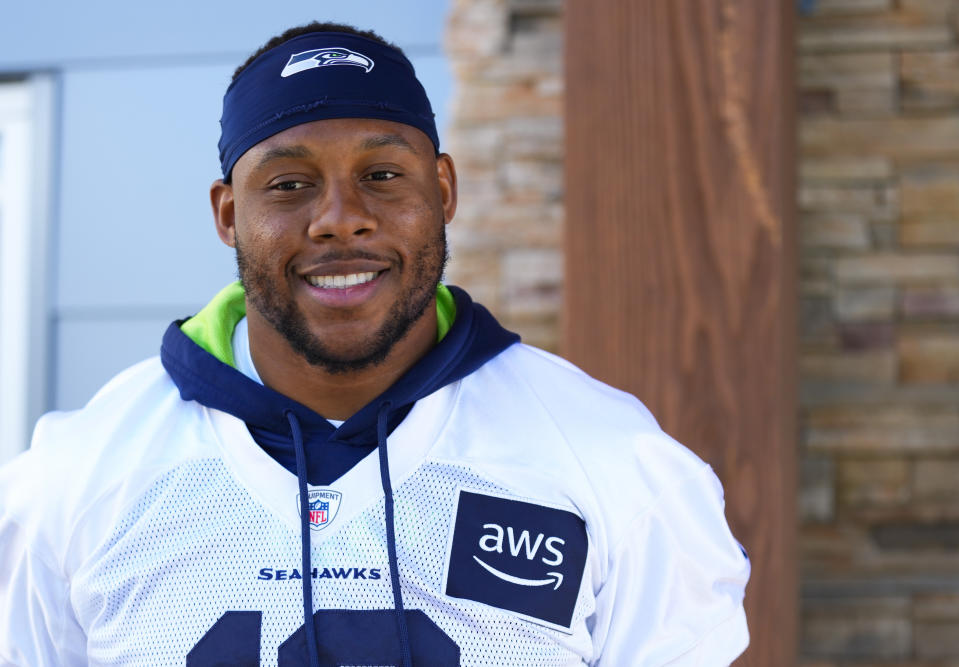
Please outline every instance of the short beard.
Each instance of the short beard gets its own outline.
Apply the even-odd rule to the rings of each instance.
[[[309,329],[306,318],[291,298],[285,301],[276,300],[276,295],[284,293],[271,277],[246,255],[237,236],[235,245],[238,273],[249,302],[288,343],[292,349],[311,365],[321,368],[331,374],[342,375],[376,366],[384,362],[395,346],[423,316],[434,297],[449,258],[444,224],[440,224],[437,235],[418,252],[406,270],[413,271],[413,286],[394,304],[381,328],[352,356],[338,355]]]

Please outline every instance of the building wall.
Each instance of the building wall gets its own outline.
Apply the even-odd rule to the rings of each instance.
[[[799,93],[800,251],[800,463],[801,663],[808,666],[891,665],[923,667],[959,665],[959,289],[959,0],[813,0],[805,1],[797,35]],[[455,245],[452,277],[467,286],[528,341],[553,349],[558,348],[562,277],[562,3],[557,0],[454,0],[447,42],[457,81],[450,138],[461,177],[461,207],[451,233]]]
[[[456,218],[449,231],[452,253],[449,280],[469,288],[473,296],[491,308],[506,326],[520,333],[526,342],[554,351],[558,350],[562,273],[562,168],[563,148],[562,21],[560,0],[453,0],[445,43],[454,72],[456,86],[451,109],[449,149],[456,163],[461,192]]]
[[[801,496],[802,648],[811,665],[848,664],[841,659],[892,660],[888,664],[931,665],[959,659],[959,393],[959,3],[952,0],[818,0],[800,23],[798,50],[800,97],[801,329],[801,440],[803,467]]]
[[[269,37],[291,26],[315,20],[337,20],[373,29],[406,49],[433,102],[442,133],[451,81],[441,42],[448,0],[429,0],[411,5],[380,0],[319,6],[307,3],[281,10],[249,0],[206,2],[129,3],[112,0],[78,4],[40,0],[32,3],[7,3],[0,11],[0,80],[49,73],[56,83],[53,163],[49,172],[53,212],[49,261],[35,270],[49,273],[50,371],[45,409],[78,408],[111,376],[129,364],[158,352],[161,334],[171,320],[195,313],[217,290],[235,277],[233,253],[216,238],[208,201],[208,186],[219,174],[216,144],[221,97],[236,66]]]

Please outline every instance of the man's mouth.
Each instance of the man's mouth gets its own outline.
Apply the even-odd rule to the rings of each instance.
[[[342,275],[335,275],[319,276],[309,275],[305,276],[307,282],[313,286],[326,289],[343,289],[366,283],[372,281],[381,273],[377,271],[370,271],[368,272],[357,273]]]

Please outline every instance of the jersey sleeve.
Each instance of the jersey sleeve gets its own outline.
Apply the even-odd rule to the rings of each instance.
[[[38,532],[30,528],[27,517],[17,515],[14,507],[19,504],[14,496],[27,492],[22,478],[18,479],[16,461],[0,470],[0,665],[39,666],[53,665],[69,667],[87,664],[85,653],[86,639],[73,614],[70,602],[68,581],[60,573],[52,557],[41,557],[42,548],[31,536]]]
[[[709,467],[704,465],[701,470],[665,494],[649,510],[642,513],[613,553],[609,573],[597,597],[597,613],[593,632],[595,665],[609,667],[628,664],[649,667],[709,667],[729,665],[748,646],[748,634],[742,601],[750,570],[749,560],[726,526],[721,485]]]

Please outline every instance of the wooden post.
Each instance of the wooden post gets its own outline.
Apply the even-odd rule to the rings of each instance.
[[[627,0],[620,2],[567,0],[565,7],[566,71],[566,195],[564,355],[601,379],[637,395],[650,407],[665,429],[712,464],[726,489],[727,515],[734,532],[749,552],[754,570],[745,599],[753,642],[738,665],[777,667],[795,664],[798,616],[795,533],[796,283],[793,27],[793,0]]]

